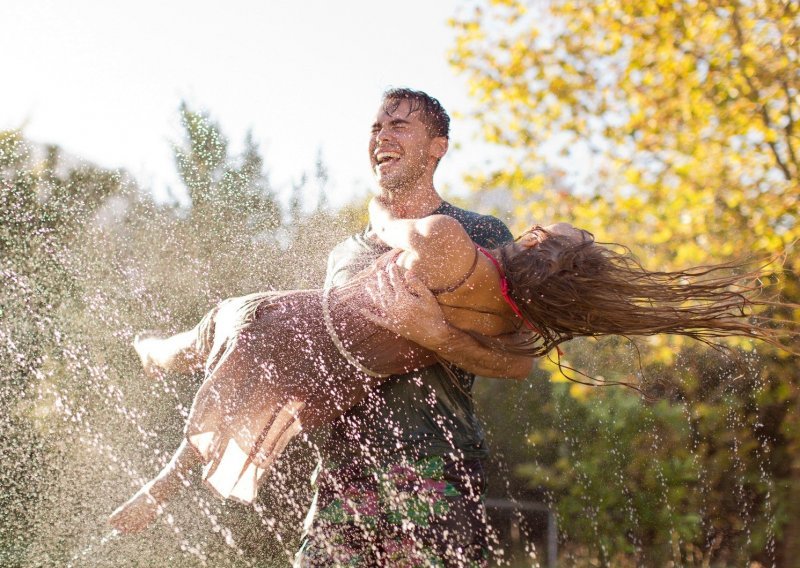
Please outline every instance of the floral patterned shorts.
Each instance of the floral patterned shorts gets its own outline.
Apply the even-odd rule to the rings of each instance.
[[[330,469],[317,477],[318,494],[309,516],[303,541],[295,562],[295,567],[337,566],[360,567],[386,566],[399,567],[485,567],[488,556],[488,533],[483,498],[485,482],[481,460],[451,461],[435,456],[411,463],[366,471],[349,466]]]

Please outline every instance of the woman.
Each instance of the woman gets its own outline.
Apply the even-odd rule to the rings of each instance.
[[[754,289],[733,287],[742,276],[715,276],[724,266],[673,273],[649,273],[629,256],[595,244],[589,234],[563,223],[529,230],[515,242],[490,252],[475,246],[456,220],[439,214],[421,219],[396,219],[377,198],[369,205],[372,229],[392,250],[342,288],[257,294],[222,302],[194,330],[165,339],[142,338],[135,344],[146,370],[162,367],[181,372],[203,367],[207,377],[195,397],[181,446],[164,470],[111,515],[111,525],[123,532],[136,532],[146,527],[196,464],[203,464],[203,478],[219,495],[252,503],[261,479],[292,437],[299,432],[333,420],[362,399],[370,387],[388,376],[435,363],[451,326],[473,335],[493,357],[505,357],[511,378],[526,377],[533,360],[572,337],[612,334],[641,335],[672,332],[705,340],[714,336],[745,335],[779,343],[773,332],[747,321],[745,309],[769,304],[753,298]],[[379,314],[365,312],[371,287],[397,271],[400,266],[433,294],[445,317],[440,327],[420,332],[395,326]],[[525,340],[510,343],[503,338],[523,329],[514,336]]]

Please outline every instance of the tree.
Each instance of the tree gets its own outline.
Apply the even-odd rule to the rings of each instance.
[[[191,203],[189,214],[199,222],[215,222],[221,224],[220,229],[231,234],[252,234],[248,229],[257,228],[258,233],[273,231],[280,223],[280,213],[274,191],[264,170],[264,161],[250,131],[245,137],[243,153],[239,156],[231,156],[228,151],[228,140],[217,125],[206,113],[194,111],[185,102],[180,105],[181,122],[184,128],[183,141],[173,146],[176,166]]]
[[[452,63],[470,78],[471,91],[479,103],[475,116],[485,124],[488,140],[512,149],[515,166],[489,176],[494,185],[509,187],[525,200],[539,194],[548,162],[542,158],[545,146],[554,144],[571,158],[585,150],[597,156],[596,182],[590,196],[572,215],[613,238],[626,228],[636,241],[677,243],[673,258],[682,262],[706,258],[708,243],[727,255],[735,248],[727,237],[731,229],[752,229],[743,237],[762,250],[776,250],[795,240],[800,232],[797,222],[800,139],[796,123],[800,110],[800,44],[800,8],[796,3],[715,1],[645,2],[551,2],[549,12],[527,8],[522,1],[495,2],[454,24],[459,32]],[[545,212],[546,204],[536,204],[535,212]],[[658,227],[658,235],[649,235],[652,224]]]
[[[800,234],[800,136],[797,123],[800,109],[800,7],[796,2],[721,0],[662,0],[577,2],[554,0],[546,4],[513,0],[478,2],[452,22],[457,34],[450,62],[467,77],[487,142],[505,150],[509,164],[470,176],[475,186],[509,190],[518,204],[514,215],[519,219],[567,219],[594,232],[600,240],[630,243],[650,268],[659,269],[718,261],[743,254],[770,255],[791,251]],[[729,441],[695,453],[697,459],[716,460],[720,454],[744,456],[742,479],[760,479],[759,468],[767,467],[769,481],[787,503],[800,503],[800,380],[793,360],[777,354],[763,361],[764,384],[709,397],[702,376],[718,372],[722,363],[711,357],[684,374],[675,368],[681,343],[659,339],[645,353],[642,371],[674,380],[692,409],[705,408],[709,412],[698,419],[696,444],[715,438]],[[732,502],[701,521],[706,538],[712,538],[711,525],[728,540],[715,548],[701,538],[693,544],[722,558],[737,546],[747,549],[747,538],[734,539],[741,516]],[[772,554],[780,560],[800,554],[800,510],[787,504],[787,510],[773,513],[777,528],[759,527],[762,536],[772,532],[780,538],[781,550]],[[788,252],[777,286],[785,300],[800,301],[800,258]],[[726,414],[724,396],[733,396],[749,416],[742,432],[730,437],[731,426],[712,417]],[[767,466],[757,450],[736,454],[736,444],[748,440],[767,446],[770,457]],[[708,486],[716,496],[730,490],[721,478]],[[766,416],[770,432],[757,427]],[[750,542],[754,557],[758,546]]]
[[[300,439],[264,487],[257,512],[213,498],[201,484],[187,490],[169,509],[176,525],[160,523],[141,539],[109,539],[103,520],[146,479],[162,467],[181,438],[185,417],[199,381],[170,375],[157,382],[145,378],[129,344],[136,333],[149,328],[168,332],[191,328],[220,299],[256,291],[321,286],[328,249],[320,235],[335,242],[364,222],[351,211],[317,211],[292,218],[288,229],[256,143],[248,134],[241,155],[231,155],[221,129],[206,115],[182,106],[184,136],[175,147],[177,166],[192,203],[188,208],[156,203],[121,172],[103,170],[64,155],[56,146],[34,146],[19,132],[0,132],[0,359],[0,487],[0,562],[2,566],[160,564],[232,566],[274,565],[293,553],[307,504],[309,464],[302,462],[303,443]],[[322,187],[325,168],[320,159],[316,169]]]
[[[79,308],[83,302],[81,284],[70,264],[69,250],[75,245],[86,224],[92,222],[108,197],[121,190],[123,183],[121,172],[105,170],[64,157],[56,146],[35,146],[27,142],[19,131],[0,131],[0,277],[3,283],[0,291],[0,453],[3,457],[0,485],[4,488],[0,501],[0,565],[20,565],[32,542],[28,537],[35,529],[37,510],[45,506],[50,480],[63,462],[52,438],[38,426],[35,411],[43,396],[38,386],[47,380],[48,357],[59,350],[59,338],[52,325],[64,310]]]

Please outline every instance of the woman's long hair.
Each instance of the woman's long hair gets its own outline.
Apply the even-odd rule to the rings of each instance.
[[[537,332],[520,350],[534,356],[544,355],[560,343],[575,337],[590,337],[607,335],[642,336],[661,334],[683,335],[708,343],[719,337],[741,336],[755,338],[791,351],[782,341],[777,324],[786,323],[770,318],[768,311],[779,306],[794,307],[764,297],[761,279],[763,268],[747,271],[742,264],[734,262],[670,272],[651,271],[644,268],[626,246],[595,243],[592,234],[586,233],[583,243],[536,228],[544,234],[540,243],[522,251],[510,244],[498,250],[509,285],[510,296],[518,305],[529,326]],[[797,338],[797,330],[783,334]]]

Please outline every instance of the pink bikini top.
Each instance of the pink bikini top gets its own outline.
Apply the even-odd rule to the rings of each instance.
[[[514,313],[527,325],[529,329],[540,335],[542,335],[541,331],[528,320],[522,313],[515,301],[510,297],[508,281],[498,260],[493,257],[487,250],[480,246],[476,245],[477,250],[479,251],[490,260],[497,270],[500,276],[501,295],[505,301],[511,308]]]
[[[510,297],[508,281],[498,260],[493,257],[488,251],[479,245],[475,245],[476,249],[475,257],[470,268],[458,282],[445,288],[431,290],[431,293],[435,296],[454,291],[464,284],[474,272],[477,265],[479,251],[491,261],[497,270],[500,276],[501,293],[504,300],[511,308],[514,313],[527,325],[529,329],[540,335],[542,335],[538,328],[525,318],[515,301]]]

